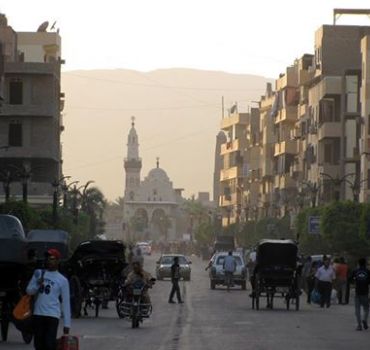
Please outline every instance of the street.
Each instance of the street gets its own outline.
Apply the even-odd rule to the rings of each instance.
[[[192,282],[181,282],[185,305],[168,305],[168,295],[171,282],[165,281],[157,282],[151,294],[154,309],[152,317],[144,322],[139,329],[131,329],[130,323],[124,320],[119,320],[112,303],[109,310],[103,310],[99,318],[89,317],[73,320],[72,333],[80,337],[80,349],[85,350],[89,349],[110,350],[116,349],[151,350],[229,350],[250,349],[269,350],[274,349],[337,350],[354,348],[360,350],[369,348],[370,331],[355,332],[354,305],[346,306],[333,305],[330,309],[319,309],[317,305],[307,306],[302,296],[302,308],[299,312],[286,310],[283,301],[276,301],[274,310],[265,310],[265,300],[262,301],[262,308],[259,312],[251,309],[250,290],[246,292],[236,288],[229,292],[222,288],[210,291],[208,274],[204,270],[206,263],[194,256],[192,268]],[[8,343],[1,343],[0,348],[17,350],[32,349],[31,345],[23,345],[19,333],[12,328]],[[154,274],[156,261],[158,256],[146,257],[145,264],[146,270]]]

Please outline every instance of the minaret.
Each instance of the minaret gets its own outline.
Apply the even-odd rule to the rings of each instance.
[[[126,177],[125,186],[125,201],[131,201],[137,199],[137,193],[140,186],[140,174],[142,166],[141,158],[139,158],[139,145],[137,133],[135,127],[135,117],[132,117],[132,125],[128,136],[127,149],[127,157],[124,161],[124,165]]]

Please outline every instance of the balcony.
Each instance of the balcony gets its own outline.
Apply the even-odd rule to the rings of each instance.
[[[221,195],[219,201],[219,205],[222,207],[234,205],[240,203],[241,199],[240,195],[235,194],[237,193],[233,193],[229,196]]]
[[[287,106],[287,107],[280,110],[279,110],[277,115],[275,119],[275,124],[277,124],[283,122],[296,122],[297,120],[297,106]]]
[[[274,187],[280,189],[292,188],[297,187],[297,184],[295,180],[289,175],[276,175],[274,181]]]
[[[238,178],[241,174],[241,171],[238,166],[237,168],[236,166],[230,168],[221,170],[220,181],[225,181]]]
[[[222,130],[226,130],[234,125],[240,124],[243,125],[247,125],[249,120],[249,114],[245,113],[235,113],[222,119],[221,124],[221,128]]]
[[[325,138],[340,138],[342,134],[342,127],[340,122],[326,122],[322,124],[321,124],[318,129],[318,139],[321,140]]]
[[[334,178],[336,178],[340,173],[340,168],[339,164],[337,165],[326,163],[319,165],[319,174],[324,173],[329,175]],[[325,176],[321,178],[324,179],[328,179]]]
[[[299,118],[303,118],[308,112],[308,105],[306,104],[301,104],[300,106],[299,104],[298,111],[298,116]]]
[[[222,155],[240,150],[241,146],[241,143],[239,139],[237,139],[232,141],[231,141],[221,145],[221,155]]]
[[[294,140],[288,140],[290,141],[285,141],[278,143],[275,144],[274,156],[278,156],[286,153],[289,154],[296,154],[297,152],[297,142]]]
[[[59,116],[59,112],[56,108],[55,109],[56,105],[50,102],[42,105],[28,105],[24,104],[20,105],[15,105],[5,104],[1,107],[0,112],[0,116],[13,116],[18,117],[27,116],[48,117]]]
[[[342,91],[342,78],[340,77],[326,77],[322,79],[322,81],[314,88],[317,89],[318,97],[320,100],[328,95],[341,95]]]
[[[60,78],[60,63],[56,62],[51,63],[37,62],[5,62],[4,67],[5,74],[34,74],[53,75]]]

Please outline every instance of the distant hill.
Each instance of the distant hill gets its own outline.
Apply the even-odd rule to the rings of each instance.
[[[62,73],[62,88],[66,96],[64,115],[65,130],[63,136],[64,173],[82,182],[92,179],[104,192],[109,199],[113,200],[119,196],[123,195],[124,183],[123,159],[126,155],[126,144],[132,116],[136,116],[136,125],[139,136],[141,156],[143,160],[143,176],[155,166],[156,156],[160,156],[160,164],[167,172],[176,187],[185,189],[185,194],[189,196],[200,191],[211,191],[212,186],[215,138],[219,128],[222,113],[221,100],[224,95],[225,108],[229,108],[234,101],[239,101],[240,109],[246,110],[249,104],[263,93],[268,79],[259,76],[247,75],[238,75],[220,72],[185,69],[172,69],[158,70],[146,73],[129,70],[109,70],[72,71]]]

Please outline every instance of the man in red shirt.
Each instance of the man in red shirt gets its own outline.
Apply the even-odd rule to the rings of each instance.
[[[342,256],[339,260],[339,262],[334,264],[334,267],[336,275],[336,287],[338,294],[338,303],[341,304],[345,304],[345,302],[344,302],[347,284],[348,274],[348,266],[345,261],[345,260]]]

